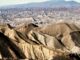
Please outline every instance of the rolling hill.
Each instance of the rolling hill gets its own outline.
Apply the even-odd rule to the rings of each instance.
[[[4,8],[52,8],[65,7],[69,8],[74,7],[79,7],[80,5],[80,3],[74,1],[70,1],[60,0],[52,0],[43,2],[34,3],[22,4],[13,5],[1,7]]]

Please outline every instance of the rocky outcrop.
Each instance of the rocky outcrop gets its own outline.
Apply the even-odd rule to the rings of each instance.
[[[7,25],[0,25],[0,58],[3,59],[5,58],[10,59],[21,59],[36,60],[72,60],[76,59],[76,60],[80,59],[79,54],[80,56],[80,29],[76,26],[74,24],[62,23],[57,23],[59,24],[54,24],[48,25],[44,27],[38,27],[37,25],[33,24],[25,25],[24,27],[24,25],[20,27],[10,27],[12,26],[5,24]]]

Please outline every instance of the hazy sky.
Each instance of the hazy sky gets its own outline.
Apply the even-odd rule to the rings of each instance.
[[[0,0],[0,6],[11,5],[16,4],[29,3],[34,2],[38,2],[49,1],[47,0]],[[80,2],[80,0],[76,0],[74,1]],[[66,0],[68,1],[70,0]]]

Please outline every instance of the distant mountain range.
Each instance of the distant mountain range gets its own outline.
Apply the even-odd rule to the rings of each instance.
[[[34,3],[22,4],[14,5],[2,7],[3,8],[54,8],[57,7],[55,8],[61,7],[65,7],[69,8],[74,7],[79,7],[80,5],[80,3],[74,1],[70,1],[60,0],[52,0],[44,2]]]

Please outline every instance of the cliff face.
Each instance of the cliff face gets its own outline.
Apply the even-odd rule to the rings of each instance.
[[[0,25],[0,58],[3,59],[1,58],[5,59],[3,58],[14,59],[26,59],[31,60],[29,59],[34,60],[52,60],[50,59],[57,60],[71,60],[76,59],[76,60],[80,59],[79,54],[80,56],[80,29],[76,26],[74,24],[62,23],[57,23],[59,24],[54,24],[48,25],[44,27],[41,27],[41,28],[33,24],[25,25],[26,26],[22,25],[24,26],[14,28],[9,25]]]

